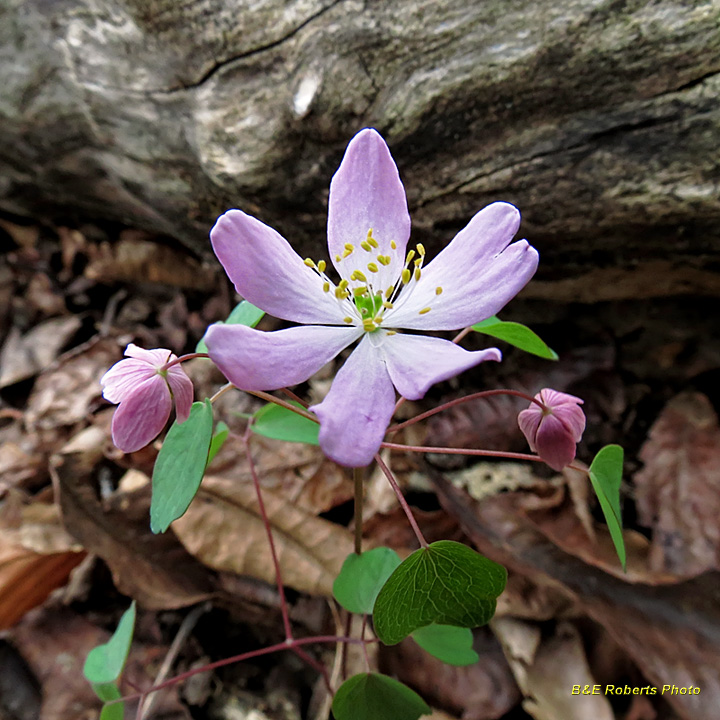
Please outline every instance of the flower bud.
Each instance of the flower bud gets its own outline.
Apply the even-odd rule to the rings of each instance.
[[[574,460],[576,453],[576,445],[581,439],[586,423],[585,415],[579,406],[583,404],[583,399],[547,388],[540,391],[535,397],[544,407],[532,402],[529,408],[520,412],[518,418],[518,425],[525,436],[532,450],[536,452],[544,462],[556,471],[560,471]]]
[[[112,436],[114,444],[126,453],[135,452],[151,442],[162,430],[167,422],[174,404],[178,422],[182,422],[188,417],[193,400],[193,384],[178,363],[164,370],[165,364],[178,358],[168,349],[146,350],[130,343],[125,350],[126,357],[111,367],[101,379],[105,399],[112,403],[119,403],[112,420]]]

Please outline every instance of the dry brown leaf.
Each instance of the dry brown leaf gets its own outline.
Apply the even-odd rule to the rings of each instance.
[[[60,523],[56,506],[37,503],[23,506],[18,495],[10,494],[0,509],[0,629],[9,628],[29,610],[41,604],[53,590],[64,585],[72,569],[80,563],[85,556],[85,552],[66,532]]]
[[[720,569],[720,433],[717,415],[707,397],[699,393],[681,393],[668,403],[650,430],[649,437],[638,455],[646,466],[634,476],[640,524],[653,528],[652,549],[650,555],[651,567],[656,570],[665,570],[683,577],[693,576],[709,569]]]
[[[56,358],[61,349],[80,327],[81,321],[76,315],[48,319],[38,324],[23,336],[17,328],[11,328],[0,353],[0,388],[34,376],[49,366]]]
[[[207,291],[215,289],[217,282],[217,273],[215,269],[201,264],[187,253],[152,240],[150,235],[141,231],[133,230],[126,230],[121,233],[120,239],[111,245],[107,243],[92,247],[94,256],[84,272],[85,277],[104,283],[120,281],[135,283],[147,282],[186,289],[203,290]]]
[[[71,425],[87,417],[92,404],[101,394],[100,379],[113,363],[120,359],[122,351],[116,340],[109,338],[103,338],[85,348],[83,352],[60,360],[56,367],[41,374],[36,382],[28,403],[27,420],[29,425],[44,428],[51,428],[66,425]]]
[[[291,443],[255,436],[252,443],[253,460],[263,488],[277,492],[295,505],[315,514],[325,512],[353,497],[353,483],[347,473],[336,464],[326,459],[318,447],[300,443]],[[235,480],[241,485],[252,481],[245,450],[241,442],[226,442],[211,465],[211,472],[228,480]]]
[[[498,618],[492,622],[492,627],[502,644],[507,659],[524,696],[523,707],[535,720],[557,720],[561,718],[591,718],[595,720],[614,720],[614,713],[605,695],[572,695],[572,685],[578,685],[582,688],[597,684],[590,671],[581,638],[574,626],[568,623],[559,624],[553,637],[541,640],[539,628],[535,625],[510,618]]]
[[[380,671],[394,675],[420,692],[430,704],[438,704],[460,714],[463,720],[494,720],[503,716],[520,700],[520,693],[498,641],[485,627],[475,631],[473,647],[479,655],[479,662],[465,667],[456,667],[448,665],[428,654],[409,638],[397,645],[380,649]]]
[[[250,575],[274,584],[275,576],[266,534],[259,514],[257,497],[252,483],[211,476],[205,478],[199,492],[186,514],[171,526],[189,552],[212,569]],[[264,489],[263,497],[273,532],[284,583],[300,591],[331,596],[333,582],[353,545],[352,535],[347,529],[322,519],[295,505],[281,493]]]
[[[146,487],[132,493],[116,493],[103,504],[99,501],[89,477],[95,465],[102,456],[100,449],[90,447],[84,451],[60,454],[53,457],[64,523],[73,536],[78,539],[87,550],[96,554],[106,562],[120,591],[138,600],[147,609],[169,609],[183,607],[207,598],[213,587],[208,572],[185,552],[172,533],[153,535],[149,527],[150,488]]]

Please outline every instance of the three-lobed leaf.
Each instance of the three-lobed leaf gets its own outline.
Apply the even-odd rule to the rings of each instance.
[[[153,533],[165,532],[172,522],[183,515],[198,491],[208,459],[212,435],[213,416],[211,401],[207,399],[203,402],[196,402],[192,405],[189,417],[182,423],[175,422],[170,429],[160,450],[153,470],[151,506],[150,510],[151,528]]]
[[[268,403],[255,412],[251,428],[254,433],[273,439],[313,445],[318,445],[319,424],[282,406],[272,403]],[[300,404],[293,402],[298,408],[303,408]]]
[[[624,570],[626,569],[626,552],[622,530],[622,521],[620,505],[620,490],[622,478],[624,451],[620,445],[609,445],[602,448],[595,457],[588,471],[591,482],[598,498],[619,559]]]
[[[473,639],[472,631],[468,628],[448,625],[431,624],[414,631],[411,635],[414,641],[428,653],[448,664],[456,666],[464,666],[476,663],[479,659],[478,654],[472,649]]]
[[[217,324],[239,324],[254,328],[266,313],[247,301],[243,300],[236,306],[225,321],[221,321]],[[201,353],[207,353],[208,349],[203,336],[196,346],[196,352]]]
[[[519,323],[501,321],[497,316],[493,316],[472,326],[473,330],[504,341],[524,351],[546,359],[557,360],[558,356],[536,333],[529,328]]]
[[[345,560],[340,572],[334,582],[333,587],[333,595],[340,605],[350,612],[358,614],[371,614],[378,594],[389,577],[400,564],[401,560],[396,552],[390,548],[384,547],[378,547],[360,554],[352,553]]]
[[[396,644],[419,628],[432,624],[449,625],[472,628],[486,624],[495,613],[496,599],[504,589],[507,579],[505,568],[460,543],[443,540],[416,551],[398,566],[381,590],[376,600],[373,613],[375,631],[380,640],[387,645]]]
[[[353,676],[344,682],[336,692],[332,705],[332,710],[336,720],[417,720],[420,716],[431,713],[431,709],[419,695],[403,684],[387,676],[376,673],[364,673]]]

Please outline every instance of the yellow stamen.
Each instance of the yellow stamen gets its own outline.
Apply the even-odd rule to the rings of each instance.
[[[427,314],[432,309],[429,307],[428,307],[421,309],[419,312],[420,315]]]
[[[377,241],[374,237],[370,236],[369,236],[367,240],[370,245],[374,248],[377,249],[379,245]]]
[[[347,280],[343,279],[338,283],[338,287],[342,290],[345,291],[350,283]]]
[[[359,286],[359,287],[354,288],[352,292],[355,297],[359,297],[365,295],[367,292],[367,287],[363,286]]]
[[[435,291],[435,294],[439,296],[440,295],[442,294],[443,290],[443,288],[439,286],[438,286]]]
[[[377,259],[382,265],[387,266],[390,264],[391,260],[392,259],[388,256],[379,255],[378,254]]]
[[[419,257],[421,258],[417,258],[414,262],[415,267],[421,267],[423,262],[423,257]]]
[[[414,273],[414,277],[416,282],[420,280],[421,276],[421,271],[420,267],[416,267]]]
[[[389,336],[391,336],[397,334],[397,331],[391,330],[387,331],[386,330],[386,335]]]
[[[330,289],[330,283],[328,282],[324,282],[323,285],[323,292],[327,293]]]
[[[385,293],[385,297],[388,301],[392,295],[394,291],[394,286],[389,286],[391,287],[388,287]]]
[[[354,250],[354,245],[350,243],[345,243],[344,246],[345,250],[347,250],[351,252]]]
[[[352,249],[346,249],[343,253],[342,257],[343,259],[347,258],[351,253],[352,255]]]
[[[387,309],[393,309],[393,307],[394,307],[392,303],[388,301],[383,301],[382,304],[383,307]]]
[[[368,252],[371,252],[372,248],[368,241],[362,241],[360,244],[362,249]]]
[[[311,268],[315,268],[315,264],[313,260],[309,258],[307,258],[304,260],[304,264],[309,267]]]
[[[351,279],[354,280],[359,280],[363,282],[367,282],[367,278],[366,277],[362,272],[358,270],[354,270],[352,274],[351,275]]]
[[[335,257],[336,262],[340,262],[342,258],[341,257],[339,254],[336,254]]]
[[[422,243],[417,243],[416,247],[420,255],[424,257],[426,253],[425,249]]]
[[[404,285],[408,284],[411,278],[411,274],[409,269],[406,268],[402,270],[401,276],[401,280]]]
[[[392,239],[390,245],[393,250],[397,249],[397,245],[395,241],[393,240]]]
[[[344,322],[348,324],[351,324],[353,321],[351,317],[347,316],[344,318]]]
[[[376,327],[375,322],[371,319],[364,319],[363,322],[363,327],[365,331],[370,332],[376,329]]]
[[[324,260],[320,260],[317,265],[317,267],[320,272],[324,272],[326,268],[326,263]]]
[[[336,298],[339,299],[343,299],[343,291],[340,287],[336,287],[334,293]]]
[[[379,270],[376,264],[374,263],[368,263],[367,267],[371,272],[375,273]]]
[[[410,263],[414,257],[415,256],[415,252],[414,250],[410,250],[407,254],[405,263],[406,265]]]

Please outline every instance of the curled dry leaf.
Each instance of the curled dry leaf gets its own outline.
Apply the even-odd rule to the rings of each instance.
[[[41,604],[53,590],[64,585],[72,569],[80,563],[85,556],[85,552],[66,532],[60,522],[56,506],[37,503],[22,505],[15,494],[10,493],[0,509],[0,630],[10,627],[29,610]]]
[[[652,549],[650,556],[651,567],[659,571],[664,570],[683,577],[693,576],[709,569],[720,569],[720,470],[720,428],[717,415],[707,397],[699,393],[681,393],[668,403],[650,430],[649,437],[639,454],[645,465],[634,477],[640,524],[653,528]]]
[[[272,584],[276,580],[265,530],[260,517],[254,485],[213,476],[205,478],[198,494],[185,515],[173,523],[172,529],[189,552],[208,566],[217,570],[250,575]],[[353,545],[352,535],[348,530],[296,506],[282,494],[264,489],[263,497],[273,532],[284,583],[300,591],[328,596],[332,595],[332,584]]]
[[[539,628],[535,625],[510,618],[498,618],[492,622],[492,628],[500,640],[511,668],[524,696],[523,707],[535,720],[556,720],[560,718],[591,718],[595,720],[614,720],[614,713],[605,695],[571,695],[572,685],[591,686],[597,683],[589,668],[581,637],[573,625],[566,623],[559,624],[553,637],[541,640]]]

